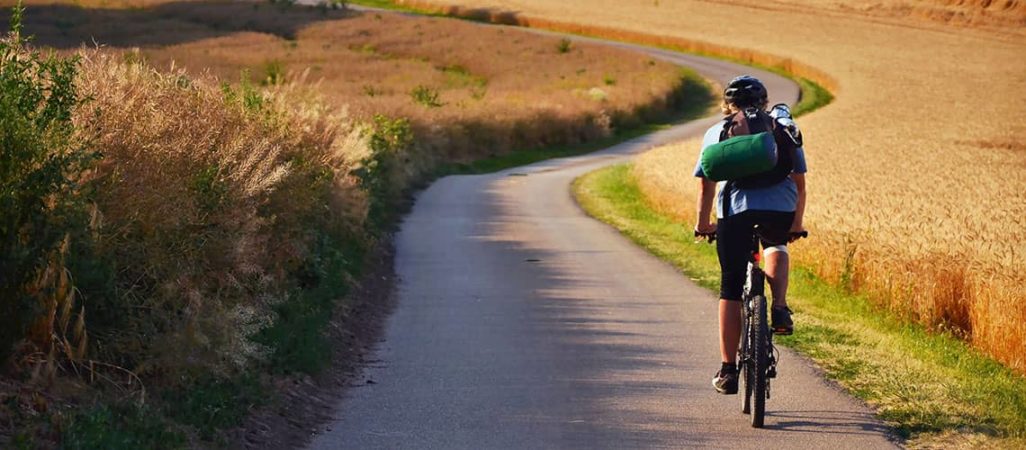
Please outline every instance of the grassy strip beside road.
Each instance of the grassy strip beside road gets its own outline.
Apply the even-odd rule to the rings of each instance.
[[[795,79],[799,86],[800,90],[800,101],[793,107],[792,112],[795,117],[810,113],[832,102],[834,98],[833,94],[822,86],[809,79],[800,77]],[[793,76],[785,72],[780,73],[785,76]]]
[[[998,363],[977,353],[952,336],[929,334],[919,326],[903,324],[887,314],[875,309],[862,297],[850,294],[815,277],[810,271],[798,267],[792,273],[790,303],[795,312],[796,334],[779,341],[811,358],[824,369],[828,377],[839,382],[853,394],[877,408],[880,418],[895,428],[912,445],[1020,447],[1026,445],[1026,381]],[[618,165],[587,174],[574,183],[574,195],[589,214],[613,226],[635,242],[679,268],[695,282],[710,289],[718,288],[718,265],[714,246],[694,243],[690,224],[677,222],[649,207],[633,178],[631,165]]]

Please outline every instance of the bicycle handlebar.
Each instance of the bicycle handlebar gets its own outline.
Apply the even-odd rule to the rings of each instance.
[[[694,230],[694,238],[706,238],[710,244],[716,241],[716,232],[704,233],[697,230]],[[806,231],[796,232],[789,233],[790,241],[794,241],[801,238],[808,238],[810,232]]]
[[[714,232],[708,233],[704,233],[697,230],[694,230],[694,237],[697,238],[705,238],[707,239],[709,243],[715,242],[716,238],[716,233]]]

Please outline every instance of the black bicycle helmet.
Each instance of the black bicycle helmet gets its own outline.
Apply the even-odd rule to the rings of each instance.
[[[767,101],[767,91],[762,82],[755,78],[748,75],[742,75],[731,80],[724,91],[724,98],[727,103],[734,105],[743,107],[756,105]]]

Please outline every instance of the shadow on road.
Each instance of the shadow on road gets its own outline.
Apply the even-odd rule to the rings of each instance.
[[[892,431],[881,423],[877,422],[871,414],[847,411],[833,411],[816,410],[812,411],[768,411],[765,429],[804,433],[819,433],[848,435],[859,434],[888,434]]]

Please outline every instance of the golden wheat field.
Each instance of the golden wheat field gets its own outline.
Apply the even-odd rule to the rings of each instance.
[[[629,2],[602,0],[555,2],[520,0],[516,1],[461,1],[464,7],[518,12],[520,23],[577,24],[576,30],[685,43],[689,47],[762,62],[778,62],[833,89],[837,99],[830,106],[798,121],[806,134],[810,198],[806,221],[816,238],[802,244],[799,257],[830,279],[845,280],[853,288],[871,294],[882,307],[935,329],[949,329],[1020,372],[1026,371],[1026,296],[1021,287],[1026,281],[1026,149],[1023,106],[1026,101],[1026,13],[1019,2],[884,2],[872,8],[852,2],[806,1],[732,3],[660,0]],[[638,158],[636,173],[652,202],[691,220],[696,185],[690,174],[699,150],[695,140],[655,150]]]

